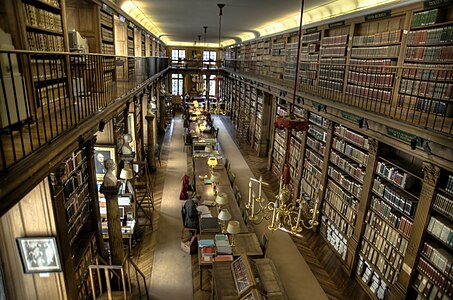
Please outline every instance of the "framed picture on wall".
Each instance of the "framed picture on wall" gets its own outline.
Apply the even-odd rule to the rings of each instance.
[[[16,239],[25,273],[38,273],[57,272],[61,271],[61,265],[55,237],[25,237]]]
[[[96,174],[96,178],[98,181],[102,181],[106,170],[105,169],[104,163],[106,159],[113,159],[116,165],[115,145],[98,145],[94,147],[94,155]],[[114,171],[115,177],[116,175],[116,168]]]

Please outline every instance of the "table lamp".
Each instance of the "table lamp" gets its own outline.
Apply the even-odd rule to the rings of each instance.
[[[213,187],[214,193],[214,195],[217,195],[217,191],[216,187],[217,185],[220,181],[220,174],[216,172],[212,172],[211,175],[211,182]]]
[[[133,190],[131,190],[132,185],[131,187],[130,183],[128,186],[128,180],[133,179],[134,177],[132,169],[127,168],[123,168],[120,173],[120,179],[124,180],[124,183],[127,188],[128,188],[128,192],[133,193]],[[124,192],[126,192],[126,188],[125,187]]]
[[[227,194],[223,192],[219,192],[217,195],[215,200],[216,202],[219,206],[220,209],[221,207],[221,205],[226,205],[228,202],[228,198]]]
[[[207,127],[206,128],[206,124],[202,123],[199,125],[200,132],[203,133],[205,131]]]
[[[218,162],[217,163],[217,158],[213,156],[210,156],[208,159],[207,163],[210,168],[211,168],[211,172],[213,172],[214,168],[217,166]]]
[[[230,244],[231,246],[235,246],[234,237],[234,235],[240,233],[240,225],[238,221],[234,220],[230,221],[229,222],[227,228],[227,233],[231,234],[231,240]]]
[[[222,209],[219,214],[218,217],[218,218],[221,222],[221,227],[222,233],[226,233],[226,228],[225,223],[230,220],[232,216],[231,215],[227,209]]]
[[[194,100],[193,102],[193,106],[196,108],[198,108],[198,104],[199,105],[197,100]]]
[[[211,144],[206,144],[204,151],[208,153],[212,153],[213,152],[213,148]]]

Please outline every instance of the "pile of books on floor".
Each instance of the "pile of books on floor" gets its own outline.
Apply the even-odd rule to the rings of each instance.
[[[200,239],[198,243],[200,249],[201,255],[201,262],[226,261],[233,261],[232,251],[231,247],[229,243],[228,236],[223,234],[216,234],[214,239]]]

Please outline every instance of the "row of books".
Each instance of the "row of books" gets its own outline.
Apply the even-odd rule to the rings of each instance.
[[[374,266],[379,272],[378,274],[384,278],[389,284],[393,284],[397,278],[399,268],[395,267],[396,264],[398,266],[402,260],[401,256],[397,259],[396,259],[394,263],[389,263],[386,259],[384,255],[376,248],[375,243],[378,243],[384,239],[380,238],[375,242],[370,242],[362,238],[362,242],[360,251],[362,256],[366,258],[369,263]],[[398,253],[394,252],[396,255],[400,255]]]
[[[453,219],[453,199],[450,198],[443,195],[439,193],[438,192],[434,201],[433,207],[444,214],[452,219]]]
[[[415,79],[428,80],[453,80],[453,70],[444,64],[425,64],[405,63],[403,71],[403,77],[407,77]]]
[[[433,114],[451,116],[453,115],[453,106],[447,102],[414,96],[400,94],[398,104],[401,107],[405,107],[412,110]]]
[[[112,16],[108,13],[102,10],[100,10],[100,21],[101,25],[103,25],[107,27],[109,27],[113,29],[113,20]]]
[[[319,54],[315,53],[301,53],[300,56],[300,61],[304,61],[317,62],[319,58]]]
[[[411,26],[413,27],[430,25],[435,24],[439,22],[441,14],[441,10],[438,8],[430,10],[415,13],[412,17],[412,22]]]
[[[357,161],[360,165],[361,166],[366,166],[367,164],[368,158],[368,154],[350,145],[342,139],[338,138],[339,137],[334,137],[332,140],[332,147],[338,151]]]
[[[377,235],[385,240],[385,247],[377,247],[386,257],[392,264],[396,257],[392,252],[393,250],[388,248],[393,248],[399,253],[401,257],[404,257],[408,245],[408,241],[405,237],[401,236],[400,232],[381,219],[380,217],[373,212],[370,212],[366,217],[365,221],[367,225],[365,229],[364,236],[369,241],[373,242],[377,239]]]
[[[316,42],[320,40],[320,32],[314,32],[316,33],[307,34],[302,36],[301,41],[303,43],[305,43]]]
[[[323,142],[325,143],[327,138],[327,134],[326,132],[319,129],[311,125],[309,125],[307,132],[318,140]]]
[[[356,85],[348,84],[346,90],[346,94],[351,95],[362,98],[370,99],[373,101],[379,102],[390,103],[392,99],[392,93],[390,90],[386,90],[378,88],[371,88],[358,85]]]
[[[325,198],[330,205],[334,207],[337,211],[341,213],[344,218],[350,223],[354,225],[356,217],[356,214],[358,203],[356,200],[353,200],[352,204],[350,204],[342,200],[340,196],[328,189],[326,191]]]
[[[303,173],[308,182],[314,186],[317,186],[321,177],[321,171],[316,167],[308,160],[305,159],[304,162],[304,168]]]
[[[83,230],[85,224],[90,216],[91,206],[91,199],[89,196],[85,201],[83,207],[74,213],[68,223],[68,235],[70,239],[69,244],[73,245],[76,240],[78,236]],[[66,210],[67,215],[68,214],[68,210]]]
[[[32,32],[28,31],[27,34],[27,38],[30,50],[36,51],[59,52],[65,52],[64,41],[63,36],[45,34],[36,32]]]
[[[391,57],[391,58],[398,57],[400,50],[400,45],[394,45],[392,46],[384,46],[374,47],[352,48],[351,51],[351,57],[382,57],[386,58]]]
[[[359,199],[362,191],[362,184],[358,183],[354,180],[350,180],[350,176],[344,174],[333,167],[329,165],[328,170],[328,175],[332,178],[344,189]]]
[[[106,28],[101,28],[101,32],[102,40],[110,42],[114,42],[114,38],[113,31],[110,30]]]
[[[380,279],[379,275],[375,272],[373,270],[369,263],[365,261],[361,255],[359,255],[359,259],[357,265],[356,273],[361,279],[370,289],[372,293],[376,295],[379,300],[386,299],[388,294],[388,289],[387,285],[384,281]]]
[[[428,286],[428,290],[426,294],[430,294],[432,288],[437,287],[443,294],[447,296],[447,299],[451,299],[453,295],[453,285],[452,281],[447,278],[443,273],[439,271],[423,258],[421,257],[418,264],[417,268],[419,269],[421,273],[427,277],[426,286]],[[419,283],[419,277],[417,277],[415,284],[418,288],[420,292],[421,291],[425,294],[425,289],[421,287],[424,287],[422,282]]]
[[[88,177],[87,166],[86,162],[84,162],[81,167],[82,168],[77,169],[73,174],[66,179],[63,184],[63,192],[65,197],[68,198],[72,196],[80,186],[84,184],[84,183]]]
[[[340,125],[336,125],[334,130],[335,134],[343,138],[347,141],[351,142],[364,148],[368,150],[369,148],[368,138],[361,135],[352,131],[345,127]]]
[[[272,50],[284,49],[285,47],[285,42],[280,42],[278,43],[273,43],[272,46]]]
[[[392,165],[381,161],[378,161],[376,168],[376,173],[390,181],[400,187],[404,189],[408,189],[412,187],[415,182],[415,178],[409,174],[400,170]]]
[[[323,79],[319,79],[319,87],[329,90],[337,92],[342,92],[343,90],[343,82],[334,81],[330,80]]]
[[[330,161],[340,168],[345,172],[350,175],[361,183],[363,183],[364,178],[366,173],[356,162],[352,162],[344,158],[333,151],[331,151],[330,156]]]
[[[384,199],[396,209],[410,217],[413,217],[415,210],[416,204],[412,201],[403,196],[396,192],[388,186],[380,182],[380,178],[375,178],[373,185],[373,190],[376,194]]]
[[[376,197],[372,196],[370,203],[370,206],[373,210],[377,214],[391,224],[394,228],[399,229],[401,233],[407,237],[411,236],[412,225],[413,227],[413,222],[405,217],[404,216],[400,217],[396,215],[392,212],[392,207],[383,201]],[[371,214],[370,210],[367,214]]]
[[[425,242],[422,249],[421,253],[428,258],[430,262],[438,268],[451,279],[453,279],[453,258],[452,254],[447,251],[441,246],[436,245]]]
[[[309,112],[309,121],[321,127],[326,128],[329,126],[330,121],[327,119],[323,117],[312,112]]]
[[[325,144],[321,142],[310,137],[307,137],[307,139],[306,144],[311,148],[316,151],[321,155],[324,156],[325,154]]]
[[[329,179],[328,178],[327,185],[327,190],[329,190],[329,197],[334,197],[330,193],[331,191],[335,195],[343,202],[351,206],[356,210],[357,208],[357,199],[351,196],[351,194],[347,193],[338,185],[333,181]]]
[[[382,71],[375,68],[372,68],[361,71],[363,72],[359,72],[349,71],[348,74],[348,82],[361,85],[365,85],[368,87],[392,88],[394,83],[394,74],[377,74],[373,72],[380,72]]]
[[[322,217],[322,222],[324,225],[325,223],[327,228],[326,233],[326,239],[328,242],[344,261],[346,260],[347,250],[347,240],[338,230],[333,224],[331,220],[324,215]]]
[[[453,175],[450,174],[448,177],[448,180],[446,185],[445,190],[453,195]]]
[[[430,44],[434,44],[453,43],[453,26],[446,26],[444,27],[413,31],[409,31],[407,43],[411,45]]]
[[[343,81],[344,79],[344,74],[345,74],[344,70],[338,70],[332,69],[328,66],[321,66],[320,73],[320,77],[331,80],[336,80]]]
[[[346,58],[344,57],[325,57],[320,60],[321,67],[323,67],[323,65],[328,65],[328,67],[336,69],[345,69]]]
[[[393,30],[393,31],[377,33],[369,35],[361,36],[354,36],[352,45],[355,46],[368,46],[388,44],[395,43],[400,43],[401,39],[401,35],[402,31],[400,30]]]
[[[315,166],[319,168],[320,169],[322,169],[323,163],[323,159],[322,159],[314,152],[309,149],[307,149],[306,152],[305,157],[309,159],[313,164]]]
[[[300,194],[302,194],[304,192],[311,197],[314,197],[318,190],[316,187],[316,185],[312,185],[308,182],[306,178],[302,178],[300,184]]]
[[[354,229],[353,225],[352,225],[341,215],[335,210],[331,207],[329,203],[325,203],[323,206],[322,210],[323,216],[328,217],[329,219],[343,235],[349,238],[352,236]]]
[[[407,47],[406,49],[405,58],[408,60],[413,60],[427,62],[432,62],[436,63],[442,61],[449,62],[453,60],[453,46],[426,46],[424,47]]]
[[[322,57],[339,57],[346,56],[347,52],[347,46],[342,46],[340,47],[337,46],[333,47],[321,47],[320,53]]]
[[[401,81],[400,92],[402,93],[440,100],[448,100],[452,99],[453,87],[453,83],[445,82],[423,81],[416,80],[403,78]]]
[[[418,275],[414,284],[414,286],[419,294],[416,300],[428,299],[431,300],[447,300],[452,298],[447,295],[449,294],[445,292],[436,285],[431,281],[430,281],[429,277],[425,275],[422,273],[418,273]]]
[[[323,46],[340,45],[346,45],[348,42],[348,35],[346,34],[344,35],[343,35],[324,37],[322,39],[322,44]]]
[[[102,43],[101,46],[101,50],[103,54],[109,54],[114,55],[115,53],[115,48],[114,44],[108,44]]]
[[[23,3],[25,12],[26,24],[32,26],[54,31],[62,33],[62,27],[61,16],[60,14],[56,14],[52,12],[38,8],[32,5]]]
[[[426,230],[450,247],[453,247],[453,231],[450,222],[444,218],[440,216],[431,216],[429,223]]]
[[[306,46],[302,46],[301,49],[301,53],[311,53],[318,52],[319,50],[319,44],[310,44]]]

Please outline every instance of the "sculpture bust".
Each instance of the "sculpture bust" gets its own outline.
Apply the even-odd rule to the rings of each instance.
[[[106,187],[116,187],[117,183],[117,179],[113,172],[116,168],[116,167],[115,163],[113,159],[109,159],[105,160],[104,164],[106,171],[106,172],[103,179],[103,185]]]
[[[130,134],[124,134],[123,137],[123,144],[121,150],[122,154],[125,155],[129,155],[133,153],[132,149],[129,144],[132,140],[132,138]]]

